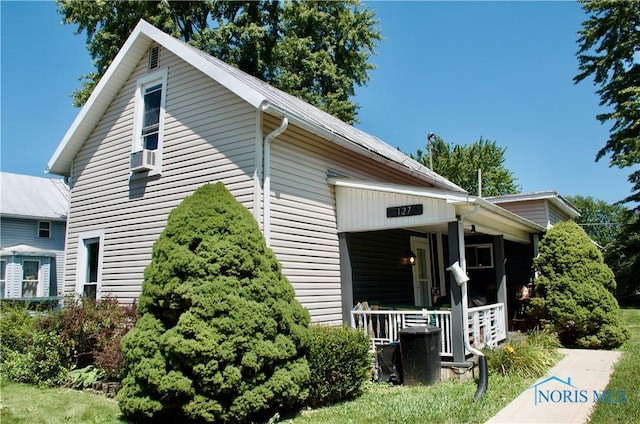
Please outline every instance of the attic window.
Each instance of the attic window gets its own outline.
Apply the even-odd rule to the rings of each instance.
[[[157,68],[158,68],[159,62],[159,46],[154,46],[156,47],[151,48],[149,52],[149,70],[153,70]]]

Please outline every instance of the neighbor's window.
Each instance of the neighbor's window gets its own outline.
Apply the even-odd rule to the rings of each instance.
[[[489,268],[493,268],[493,253],[491,244],[480,244],[476,245],[467,245],[465,249],[467,269]]]
[[[7,261],[5,260],[1,260],[0,263],[0,298],[4,298],[5,296],[6,283]]]
[[[39,221],[38,224],[38,237],[41,238],[51,238],[51,222],[45,221]]]
[[[23,265],[22,297],[26,298],[31,297],[36,297],[38,291],[39,279],[40,261],[34,260],[24,260]]]

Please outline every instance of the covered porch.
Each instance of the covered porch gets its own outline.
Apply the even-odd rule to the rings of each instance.
[[[528,282],[538,237],[544,228],[475,196],[463,193],[382,183],[356,181],[346,178],[331,178],[336,191],[343,299],[343,319],[369,336],[372,349],[398,340],[400,329],[413,326],[438,326],[441,330],[441,356],[443,361],[463,363],[471,356],[468,347],[479,348],[505,340],[510,319],[509,308],[518,287]],[[446,268],[457,261],[470,278],[466,288],[459,286]],[[513,277],[513,288],[506,283]]]

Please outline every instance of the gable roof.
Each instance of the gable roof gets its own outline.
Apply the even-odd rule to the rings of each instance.
[[[55,220],[66,220],[68,212],[69,190],[62,180],[58,179],[38,177],[1,172],[0,177],[1,193],[0,200],[0,214],[4,216],[23,218]]]
[[[571,218],[575,218],[581,216],[579,209],[572,204],[556,192],[554,191],[542,191],[538,192],[524,193],[491,197],[487,197],[486,200],[492,203],[500,205],[502,204],[538,200],[547,200],[565,213]]]
[[[153,43],[157,43],[227,88],[257,109],[276,117],[287,117],[291,124],[298,126],[344,147],[357,152],[438,187],[458,192],[466,191],[381,140],[354,127],[302,100],[270,85],[161,31],[142,19],[134,29],[67,132],[48,163],[47,172],[66,176],[70,174],[72,161],[109,106],[114,97]]]

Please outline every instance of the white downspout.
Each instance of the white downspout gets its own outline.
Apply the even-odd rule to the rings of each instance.
[[[473,354],[478,356],[479,374],[478,386],[473,400],[480,400],[483,396],[487,389],[488,383],[488,373],[487,360],[484,354],[470,345],[469,339],[468,316],[467,281],[461,284],[461,297],[463,316],[463,340],[465,348]],[[480,206],[476,204],[473,210],[463,214],[458,219],[459,256],[463,273],[466,276],[466,261],[464,243],[464,219],[479,212]]]
[[[463,325],[464,329],[463,334],[464,347],[472,353],[478,356],[484,356],[483,353],[471,346],[469,341],[468,326],[468,305],[467,282],[464,282],[461,287],[463,316]],[[464,238],[464,227],[463,223],[464,219],[478,213],[480,209],[480,205],[475,205],[474,209],[459,216],[458,221],[459,229],[458,233],[459,241],[459,249],[460,265],[465,275],[467,271],[466,262],[466,256]]]
[[[274,130],[265,137],[263,142],[264,154],[264,177],[263,194],[264,198],[263,205],[264,209],[263,216],[263,231],[267,246],[270,247],[270,178],[271,180],[270,171],[270,157],[271,141],[284,132],[288,126],[288,121],[287,117],[283,117],[280,126]]]

